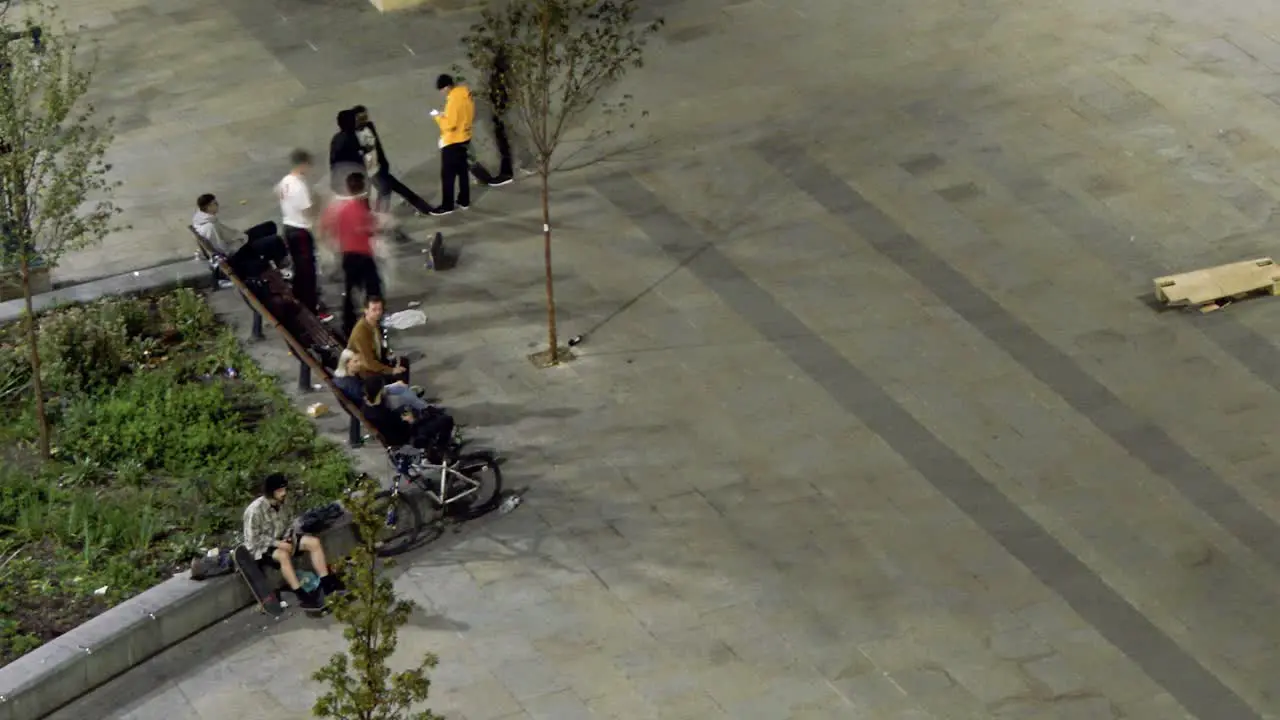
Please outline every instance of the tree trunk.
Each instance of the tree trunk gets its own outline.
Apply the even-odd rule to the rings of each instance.
[[[552,232],[550,223],[549,200],[549,180],[550,170],[549,163],[544,161],[540,169],[542,213],[543,217],[545,286],[547,303],[549,352],[548,357],[548,365],[554,365],[559,363],[555,305],[552,260]]]
[[[31,382],[34,395],[37,420],[39,431],[39,449],[41,457],[47,460],[51,457],[51,448],[50,431],[43,394],[40,357],[38,347],[38,334],[36,318],[34,313],[30,277],[31,272],[30,259],[26,252],[20,252],[20,273],[25,309],[26,330],[32,376]]]

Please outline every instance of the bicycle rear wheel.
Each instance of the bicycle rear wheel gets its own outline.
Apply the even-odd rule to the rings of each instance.
[[[404,494],[385,489],[374,497],[374,514],[383,521],[375,542],[375,553],[381,557],[391,557],[402,553],[415,546],[423,529],[423,521],[420,510],[414,502]],[[362,539],[358,528],[354,528],[357,541]]]
[[[451,502],[445,510],[448,514],[463,520],[473,519],[496,509],[501,502],[503,483],[501,469],[495,458],[490,453],[473,453],[462,455],[452,470],[478,484],[475,492],[455,502]]]

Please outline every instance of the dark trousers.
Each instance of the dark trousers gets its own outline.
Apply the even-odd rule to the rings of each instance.
[[[493,117],[494,138],[500,157],[500,167],[498,175],[499,179],[511,178],[514,174],[511,148],[505,124],[501,114],[495,113]]]
[[[457,203],[464,206],[470,205],[469,161],[469,141],[447,145],[441,149],[441,167],[442,193],[441,210],[453,209],[455,205],[454,189],[456,183],[458,188],[457,197]]]
[[[318,312],[318,300],[317,267],[314,238],[308,230],[285,225],[284,236],[292,260],[293,270],[292,288],[295,298],[305,307],[313,313]]]
[[[263,323],[263,318],[246,297],[245,301],[251,312],[252,317],[251,330],[251,338],[255,340],[260,340],[264,338]]]
[[[358,378],[334,378],[335,383],[355,404],[363,409],[365,408],[362,381]],[[349,444],[354,447],[362,444],[363,429],[359,418],[353,415],[349,420]],[[408,358],[398,358],[397,362],[388,364],[398,364],[405,369],[404,373],[397,375],[390,375],[386,376],[388,382],[400,381],[411,385],[410,372],[410,362]],[[348,389],[354,392],[357,396],[353,398]],[[385,355],[382,359],[384,363],[389,359]]]
[[[388,172],[383,172],[373,176],[372,181],[379,195],[378,204],[383,211],[389,210],[390,198],[391,193],[398,195],[407,202],[419,213],[428,214],[434,210],[430,204],[412,190],[406,186],[393,175]]]
[[[375,260],[372,256],[356,253],[344,253],[342,257],[342,265],[344,273],[343,328],[344,336],[349,336],[358,318],[352,292],[359,286],[366,299],[371,296],[382,296],[382,284]]]

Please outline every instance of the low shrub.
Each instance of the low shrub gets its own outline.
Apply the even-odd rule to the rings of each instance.
[[[236,543],[243,511],[266,474],[278,471],[291,476],[291,496],[302,506],[325,503],[339,496],[352,477],[348,457],[340,447],[319,437],[274,380],[254,364],[198,293],[182,290],[159,298],[119,299],[55,311],[41,317],[42,376],[49,390],[56,460],[39,464],[29,449],[36,432],[27,386],[31,374],[19,325],[0,329],[0,538],[0,665],[163,579],[206,548]],[[22,388],[5,396],[9,383]]]

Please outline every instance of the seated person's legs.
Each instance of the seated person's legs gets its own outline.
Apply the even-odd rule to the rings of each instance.
[[[298,579],[292,558],[297,552],[296,546],[292,543],[284,540],[276,547],[272,549],[268,555],[263,558],[279,568],[287,587],[296,594],[300,591],[301,585]]]
[[[310,535],[304,535],[299,540],[299,548],[308,553],[313,569],[320,578],[320,589],[326,594],[331,594],[345,589],[338,578],[330,573],[322,543],[317,537]]]
[[[446,412],[439,411],[425,413],[417,419],[413,426],[413,446],[425,451],[430,462],[438,462],[452,454],[453,436],[455,425],[454,419]]]
[[[401,416],[401,412],[390,409],[385,402],[386,396],[384,391],[385,381],[381,376],[373,376],[365,379],[365,392],[363,410],[365,416],[381,433],[389,446],[395,447],[409,444],[411,440],[411,427]]]
[[[415,394],[411,387],[401,382],[387,384],[384,389],[384,401],[390,410],[398,410],[406,408],[419,412],[425,412],[429,406],[427,402]]]

